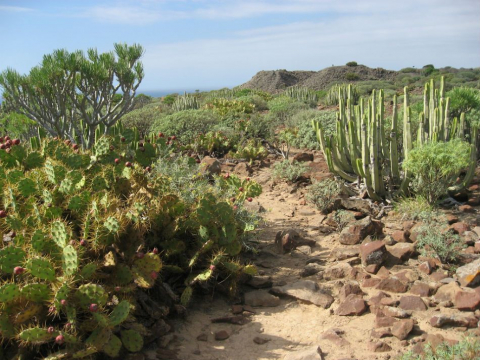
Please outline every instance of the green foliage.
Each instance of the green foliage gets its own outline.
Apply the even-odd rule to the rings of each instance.
[[[349,72],[345,74],[345,79],[348,81],[355,81],[360,79],[360,76],[358,74]]]
[[[436,257],[443,263],[452,263],[457,261],[460,252],[464,246],[462,239],[457,235],[449,231],[442,231],[441,224],[433,221],[418,229],[419,233],[418,236],[417,247],[422,255],[430,257]]]
[[[145,137],[150,133],[150,129],[155,122],[158,121],[169,114],[165,112],[166,109],[159,106],[159,103],[151,103],[139,108],[129,112],[122,117],[121,120],[122,125],[126,128],[134,129],[135,128],[137,129],[141,137]]]
[[[250,139],[244,144],[238,144],[236,153],[230,153],[231,157],[239,159],[245,159],[251,163],[255,160],[260,160],[264,158],[268,155],[268,152],[262,144],[258,140],[254,139]]]
[[[339,185],[337,181],[333,179],[328,178],[321,181],[314,181],[308,189],[307,196],[307,200],[315,206],[319,210],[324,213],[327,213],[331,210],[336,198],[340,194]]]
[[[479,90],[467,87],[456,87],[446,93],[450,100],[450,112],[453,117],[459,117],[461,113],[468,114],[472,109],[480,110],[480,92]],[[469,118],[467,115],[467,119]]]
[[[329,90],[326,96],[325,103],[327,105],[338,105],[340,98],[344,102],[346,102],[348,98],[352,99],[354,105],[358,104],[360,96],[357,86],[349,84],[334,84]],[[348,95],[350,91],[350,98]]]
[[[440,215],[424,197],[418,196],[414,197],[402,198],[394,204],[395,211],[401,215],[402,219],[418,221],[430,221],[437,216],[437,219]]]
[[[285,180],[291,182],[296,182],[301,176],[305,174],[307,170],[307,166],[305,163],[297,162],[291,163],[289,160],[285,159],[280,162],[277,162],[274,164],[272,174],[275,179],[280,179]]]
[[[439,198],[447,193],[448,187],[452,185],[462,170],[466,169],[470,163],[470,148],[468,143],[456,139],[445,143],[443,142],[432,142],[416,148],[411,151],[406,161],[403,162],[404,169],[412,173],[413,177],[412,182],[412,186],[416,194],[425,197],[430,204],[434,204]]]
[[[251,103],[245,101],[239,100],[231,100],[225,99],[219,98],[221,99],[214,99],[206,104],[203,108],[211,110],[215,113],[223,117],[229,114],[248,114],[252,113],[255,109],[255,105]]]
[[[195,151],[195,153],[203,155],[208,155],[216,157],[220,157],[228,153],[233,146],[233,141],[229,138],[222,132],[218,131],[211,131],[204,134],[199,134],[195,139],[193,143],[187,146],[187,148],[190,148]]]
[[[192,142],[198,134],[210,131],[214,126],[220,122],[220,117],[211,111],[207,110],[187,110],[183,111],[180,111],[155,120],[155,121],[150,130],[155,133],[161,132],[169,136],[175,135],[181,142],[187,144]]]
[[[435,72],[435,68],[432,64],[428,64],[428,65],[423,66],[422,71],[422,75],[425,76],[429,76],[433,73]]]
[[[30,119],[25,115],[15,112],[10,112],[4,113],[0,111],[0,133],[7,134],[13,139],[15,138],[19,138],[25,141],[35,136],[37,132],[38,124],[34,121]]]
[[[194,110],[199,108],[200,106],[198,102],[197,97],[194,95],[188,94],[186,93],[182,96],[178,96],[174,101],[172,105],[172,107],[175,111]]]
[[[472,336],[470,337],[465,337],[455,344],[451,345],[445,342],[435,347],[429,344],[426,344],[423,354],[420,355],[416,354],[411,351],[404,354],[397,359],[400,360],[471,360],[480,358],[480,341]]]
[[[353,67],[357,66],[358,65],[356,61],[349,61],[351,62],[347,62],[346,65],[346,66]]]
[[[284,93],[284,95],[289,97],[300,102],[304,103],[310,107],[314,107],[317,105],[318,101],[318,97],[316,93],[312,90],[305,87],[293,86],[294,87],[289,87]]]
[[[416,73],[417,71],[417,69],[410,67],[406,67],[408,68],[404,68],[399,71],[401,73]]]
[[[269,116],[272,120],[274,124],[271,126],[276,126],[284,124],[296,113],[299,111],[308,109],[308,106],[302,102],[296,100],[286,96],[282,95],[274,98],[268,102],[268,106],[270,110]]]
[[[99,54],[96,49],[89,49],[86,56],[81,50],[70,53],[66,49],[57,50],[43,57],[41,64],[31,69],[29,75],[21,75],[13,69],[7,69],[0,74],[0,86],[4,89],[3,96],[6,104],[16,111],[25,115],[36,122],[53,136],[63,137],[81,145],[85,148],[90,148],[94,143],[96,130],[102,126],[107,132],[131,107],[134,101],[136,91],[144,76],[142,63],[138,61],[143,54],[143,48],[136,44],[132,46],[116,43],[114,52]]]

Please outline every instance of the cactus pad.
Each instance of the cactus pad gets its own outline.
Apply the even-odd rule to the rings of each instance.
[[[253,265],[247,265],[243,268],[243,272],[248,275],[252,275],[252,276],[257,274],[257,268]]]
[[[110,150],[110,144],[108,138],[105,137],[101,137],[96,143],[94,149],[95,155],[98,157],[103,156],[108,154]]]
[[[76,273],[78,269],[78,263],[77,252],[75,249],[72,245],[67,245],[63,250],[62,261],[63,259],[63,269],[65,274],[68,275],[72,275]]]
[[[92,277],[96,271],[97,270],[97,266],[96,263],[92,263],[94,262],[87,264],[82,268],[82,269],[80,273],[81,277],[85,279],[88,279]]]
[[[91,346],[97,349],[97,350],[101,350],[109,341],[112,335],[112,333],[110,329],[104,328],[96,328],[92,333],[87,339],[86,341],[86,345]]]
[[[18,339],[24,342],[31,344],[41,344],[49,341],[53,339],[59,333],[55,332],[51,334],[47,331],[47,329],[46,329],[36,327],[27,329],[18,334]]]
[[[21,291],[23,297],[28,300],[38,302],[43,302],[48,301],[51,295],[51,292],[49,288],[46,284],[31,283],[24,286]]]
[[[72,180],[68,178],[65,178],[60,184],[58,191],[63,194],[69,194],[71,193],[73,189],[73,185],[74,185]]]
[[[111,233],[116,233],[120,229],[120,225],[117,219],[113,217],[109,216],[111,217],[108,217],[104,224],[104,227]]]
[[[118,304],[109,316],[109,321],[111,326],[116,326],[120,324],[127,319],[128,316],[130,311],[130,304],[127,300],[123,300]]]
[[[134,280],[137,285],[144,288],[149,288],[154,285],[155,279],[151,277],[152,272],[158,273],[161,269],[162,265],[160,257],[156,254],[148,253],[143,258],[139,259],[139,258],[135,259],[134,264],[132,267],[132,271],[134,275]]]
[[[81,306],[86,310],[90,304],[96,304],[100,306],[104,306],[107,302],[108,296],[103,287],[99,285],[95,284],[86,284],[80,286],[77,290],[75,295]]]
[[[70,292],[70,289],[67,283],[64,283],[57,291],[55,295],[55,306],[58,308],[60,308],[61,304],[61,300],[67,300],[68,297]]]
[[[77,359],[88,357],[98,352],[95,348],[88,348],[86,349],[80,350],[76,352],[72,355],[72,358]]]
[[[121,340],[126,349],[131,352],[137,352],[141,350],[143,346],[143,339],[142,337],[137,331],[133,330],[125,330],[121,331]]]
[[[106,180],[101,176],[99,175],[95,177],[92,182],[92,188],[94,192],[98,192],[107,189],[108,186]]]
[[[103,350],[104,353],[113,358],[117,357],[118,356],[122,346],[122,342],[121,341],[117,336],[112,334],[110,339],[108,343],[104,345]]]
[[[51,227],[51,232],[52,238],[57,245],[61,248],[63,249],[66,245],[68,236],[67,229],[64,223],[60,221],[54,221]]]
[[[45,243],[46,239],[45,238],[45,234],[40,230],[36,230],[31,239],[31,244],[33,248],[36,252],[42,252],[45,248]]]
[[[22,196],[27,197],[37,192],[37,190],[36,185],[34,181],[28,178],[27,178],[20,180],[18,183],[18,189]]]
[[[13,325],[10,320],[7,313],[3,313],[1,314],[0,315],[0,334],[1,334],[3,338],[10,338],[14,336],[15,335],[15,331]]]
[[[26,265],[26,267],[32,275],[40,279],[51,281],[56,281],[55,270],[52,264],[48,260],[41,258],[34,258],[30,259]]]
[[[14,300],[20,296],[20,290],[16,284],[12,283],[7,283],[0,287],[0,301],[1,303],[5,303]]]
[[[21,309],[16,315],[13,320],[15,324],[22,324],[30,320],[41,313],[43,310],[44,306],[42,304],[31,302],[33,303],[30,303],[26,306]]]
[[[13,272],[13,269],[17,266],[21,265],[26,255],[22,249],[11,246],[9,246],[0,250],[0,269],[4,272],[9,273]]]
[[[117,282],[122,285],[125,285],[133,281],[133,275],[129,267],[126,266],[122,264],[119,264],[119,265],[115,267],[115,272],[114,274],[116,282]]]

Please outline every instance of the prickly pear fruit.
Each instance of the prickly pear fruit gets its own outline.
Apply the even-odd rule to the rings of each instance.
[[[158,248],[155,247],[152,251],[153,254],[158,254],[159,253]]]
[[[48,331],[49,334],[53,334],[55,330],[54,327],[48,327],[47,331]]]
[[[5,210],[0,210],[0,218],[4,218],[8,215],[7,214]]]
[[[93,303],[89,305],[89,311],[92,312],[97,312],[98,310],[98,306],[97,304],[93,304]]]
[[[23,274],[25,272],[25,268],[21,267],[22,266],[18,266],[14,268],[14,274],[17,275]]]
[[[137,258],[140,259],[144,258],[145,254],[142,252],[137,252],[136,255]]]
[[[55,338],[55,342],[58,344],[60,344],[60,345],[64,343],[65,339],[63,335],[59,334],[61,335],[59,335]]]
[[[238,191],[239,190],[241,192],[245,191],[244,190],[244,188],[243,187],[239,187]]]
[[[254,200],[250,197],[248,198],[247,199],[248,202],[252,202]]]
[[[127,167],[132,167],[132,163],[130,162],[126,162],[125,165]]]
[[[86,246],[87,245],[87,241],[85,239],[81,239],[80,241],[80,245],[82,246]]]
[[[116,163],[114,164],[119,164],[120,163],[120,159],[119,158],[115,158],[114,162]]]
[[[67,304],[67,300],[63,299],[60,301],[60,302],[62,306],[66,306]]]
[[[158,278],[158,273],[154,271],[153,270],[150,274],[150,277],[154,280]]]

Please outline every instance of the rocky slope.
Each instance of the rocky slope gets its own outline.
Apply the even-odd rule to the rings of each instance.
[[[279,359],[290,360],[391,359],[410,350],[420,353],[428,342],[436,347],[441,341],[454,342],[467,334],[479,337],[480,301],[480,220],[478,216],[480,194],[478,173],[465,205],[445,212],[445,228],[460,234],[466,246],[458,270],[449,272],[436,259],[419,256],[416,243],[420,223],[404,220],[392,211],[378,220],[378,209],[367,201],[353,198],[342,199],[342,205],[348,212],[351,220],[340,230],[333,214],[325,216],[305,202],[305,187],[273,182],[268,164],[250,173],[245,163],[236,167],[223,165],[223,172],[238,172],[244,176],[252,176],[264,186],[264,193],[250,206],[265,216],[266,224],[259,237],[258,252],[244,259],[258,266],[259,274],[244,283],[241,297],[230,300],[210,294],[203,298],[196,298],[184,320],[174,320],[175,331],[162,340],[161,347],[156,353],[157,358],[210,360],[215,359]],[[320,178],[328,175],[323,158],[319,152],[315,152],[313,161],[309,162],[312,177]]]
[[[313,71],[291,71],[283,70],[261,71],[256,74],[251,80],[239,86],[241,88],[245,88],[256,89],[275,93],[291,86],[305,86],[315,90],[323,90],[329,88],[333,83],[342,82],[348,82],[347,74],[356,74],[358,81],[373,80],[394,80],[399,72],[379,68],[373,69],[363,65],[355,66],[333,66],[317,72]]]

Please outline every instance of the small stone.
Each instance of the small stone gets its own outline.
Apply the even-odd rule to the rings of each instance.
[[[357,316],[363,314],[367,310],[367,306],[365,302],[361,296],[353,294],[349,294],[346,298],[339,306],[336,311],[336,314],[340,316]]]
[[[271,294],[264,290],[259,290],[245,293],[245,304],[255,307],[274,307],[280,305],[280,300],[278,297]]]
[[[255,337],[253,340],[253,342],[259,345],[262,345],[270,341],[272,339],[269,339],[261,337]]]
[[[398,243],[409,242],[410,240],[409,235],[410,237],[410,235],[409,231],[407,231],[397,230],[391,234],[391,237]]]
[[[437,282],[442,280],[443,279],[448,277],[448,274],[446,272],[440,271],[436,271],[430,275],[430,277],[433,281],[437,281]]]
[[[387,278],[391,275],[390,274],[389,270],[384,267],[381,267],[377,273],[376,275],[380,278],[383,279]]]
[[[417,296],[402,296],[400,299],[399,308],[404,310],[423,311],[427,310],[427,307],[421,298]]]
[[[340,261],[345,260],[349,258],[357,257],[359,254],[359,246],[350,246],[352,247],[344,248],[337,248],[333,249],[330,255],[334,260],[336,260]]]
[[[220,163],[217,159],[207,156],[202,159],[201,163],[202,167],[202,171],[211,176],[212,175],[220,175],[221,171],[221,167]]]
[[[268,288],[272,287],[273,283],[270,276],[252,276],[252,278],[247,281],[247,284],[252,287],[257,289]]]
[[[372,329],[370,334],[372,338],[381,339],[379,338],[390,337],[392,336],[392,333],[391,328],[387,327],[383,327],[383,328],[376,329]]]
[[[342,286],[342,287],[339,292],[339,298],[341,302],[342,302],[351,294],[363,296],[363,293],[360,287],[357,283],[349,282]]]
[[[389,306],[385,306],[382,310],[385,316],[388,316],[402,319],[407,318],[411,316],[411,311],[408,311],[394,307]]]
[[[381,234],[383,225],[381,222],[375,221],[369,216],[368,216],[363,219],[356,221],[342,230],[339,240],[341,244],[348,245],[352,245],[359,244],[363,240],[369,235]]]
[[[433,297],[433,300],[438,303],[444,302],[447,301],[453,302],[454,301],[457,294],[457,293],[461,291],[461,289],[454,281],[453,283],[447,284],[440,287],[437,291]]]
[[[459,206],[459,211],[466,213],[474,213],[475,211],[475,209],[470,205],[463,205]]]
[[[344,263],[339,263],[333,266],[326,268],[324,272],[323,276],[325,280],[330,280],[347,278],[351,278],[354,272],[352,266],[347,263],[343,262]]]
[[[456,234],[463,235],[466,231],[470,231],[470,226],[464,222],[457,222],[453,224],[447,228],[452,231],[452,232]]]
[[[413,330],[414,322],[412,319],[404,319],[406,320],[401,320],[397,322],[393,325],[391,330],[392,334],[400,340],[402,340],[406,339],[409,333]]]
[[[388,316],[381,316],[377,314],[376,318],[375,319],[375,327],[377,328],[388,327],[393,326],[396,322],[400,321],[394,317]]]
[[[448,224],[451,225],[458,222],[459,220],[460,219],[456,216],[452,214],[449,214],[446,216]]]
[[[422,297],[426,297],[430,296],[432,292],[432,288],[427,284],[422,282],[417,282],[410,288],[409,292],[415,295],[421,296]]]
[[[480,307],[480,291],[477,291],[469,289],[465,289],[460,291],[455,294],[454,304],[457,309],[464,311],[474,311]]]
[[[215,332],[215,340],[220,341],[228,339],[230,336],[230,334],[225,330],[222,330]]]
[[[325,309],[329,308],[334,301],[334,299],[331,295],[321,292],[316,282],[309,280],[300,280],[300,281],[282,286],[274,287],[270,290],[273,294],[285,296],[292,297],[303,302],[313,304],[317,306],[321,307]]]
[[[362,287],[374,287],[378,285],[382,280],[378,278],[365,278],[362,283]]]
[[[385,244],[381,241],[375,241],[363,244],[359,248],[362,261],[362,265],[365,267],[369,265],[381,265],[386,258],[386,249]]]
[[[469,205],[473,207],[474,206],[476,206],[480,205],[480,197],[472,197],[467,201],[467,205]]]
[[[340,336],[344,334],[344,331],[340,329],[329,329],[320,336],[321,339],[332,341],[336,346],[341,347],[345,347],[350,345],[351,344]]]
[[[478,324],[478,319],[473,315],[465,314],[458,314],[454,315],[439,315],[433,316],[430,320],[430,325],[434,327],[440,328],[446,325],[458,327],[476,328]]]
[[[376,352],[384,352],[391,351],[392,349],[389,345],[381,341],[377,341],[377,342],[370,343],[368,346],[369,351]]]
[[[372,306],[373,305],[377,305],[381,304],[381,300],[384,298],[388,298],[392,297],[388,294],[381,291],[376,294],[376,295],[371,297],[368,301],[368,305]]]
[[[204,342],[208,341],[208,335],[204,333],[203,333],[197,336],[197,338],[198,341],[204,341]]]
[[[235,304],[231,306],[232,312],[234,314],[241,314],[243,311],[243,306],[241,305],[235,305]]]
[[[461,285],[464,286],[474,286],[480,283],[480,258],[470,263],[460,267],[457,269],[456,274]]]
[[[393,258],[397,259],[398,262],[402,262],[408,260],[415,252],[415,245],[411,243],[398,243],[394,245],[387,247],[387,251],[391,254]]]
[[[408,287],[397,278],[395,277],[389,277],[391,278],[384,279],[380,281],[376,287],[376,288],[380,290],[398,293],[403,293],[407,291]]]
[[[304,269],[301,273],[300,276],[302,277],[306,277],[314,275],[318,273],[324,269],[322,266],[316,263],[310,263],[306,265]]]
[[[293,158],[293,162],[309,162],[314,160],[314,158],[313,154],[304,152],[303,152],[296,154]]]
[[[419,270],[423,273],[427,275],[430,275],[432,273],[433,269],[428,261],[424,261],[426,262],[421,263],[418,267]]]

